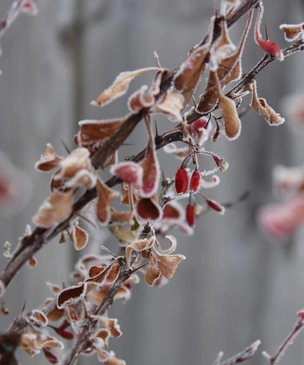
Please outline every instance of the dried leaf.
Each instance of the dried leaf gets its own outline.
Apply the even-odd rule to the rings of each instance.
[[[89,236],[87,232],[88,231],[86,231],[77,225],[74,225],[70,234],[70,237],[73,243],[74,243],[74,247],[76,250],[80,250],[84,248],[87,245]]]
[[[285,39],[290,42],[294,42],[296,39],[302,37],[303,39],[304,27],[304,23],[299,23],[301,24],[283,24],[278,27],[284,31],[284,33]]]
[[[286,120],[283,118],[277,113],[269,106],[264,98],[258,98],[257,91],[256,81],[254,79],[254,82],[250,85],[252,92],[252,96],[251,105],[266,121],[270,126],[277,126],[283,124]]]
[[[153,134],[150,121],[147,125],[149,137],[149,140],[144,160],[140,164],[143,172],[142,181],[142,185],[139,190],[139,193],[142,198],[148,198],[152,196],[157,191],[160,175],[160,170],[159,163],[157,157],[155,144],[155,140]]]
[[[111,217],[110,222],[113,223],[130,223],[133,217],[133,212],[131,211],[116,211],[112,206],[111,211]]]
[[[32,219],[37,226],[47,228],[52,226],[68,218],[72,211],[72,201],[74,192],[75,191],[71,190],[66,193],[61,192],[57,191],[52,192],[48,199],[42,203],[36,215]]]
[[[97,186],[98,198],[96,206],[96,211],[97,217],[99,221],[102,225],[106,225],[109,223],[111,216],[111,207],[112,203],[114,200],[119,194],[114,190],[108,187],[102,180],[98,178],[97,182]]]
[[[198,46],[193,49],[189,55],[186,61],[181,64],[173,80],[175,89],[183,94],[184,98],[184,106],[186,106],[190,100],[195,90],[200,79],[201,75],[204,71],[206,67],[206,57],[210,50],[213,34],[214,23],[215,17],[212,17],[209,29],[208,40],[204,45]]]
[[[46,148],[42,155],[41,156],[39,161],[35,163],[35,168],[40,171],[49,171],[59,166],[59,165],[63,158],[57,155],[54,150],[53,146],[49,143],[48,143]]]
[[[30,316],[30,319],[42,326],[47,326],[48,322],[48,320],[46,316],[42,311],[38,310],[33,310]]]
[[[156,67],[148,67],[150,68],[145,68],[132,71],[123,72],[118,75],[113,84],[99,95],[95,100],[91,102],[91,105],[98,106],[104,106],[110,103],[114,100],[120,97],[126,93],[130,84],[132,80],[140,75],[149,71],[157,71],[160,69]]]
[[[215,73],[217,85],[217,93],[219,101],[219,107],[221,111],[224,123],[226,136],[229,140],[233,140],[237,138],[240,134],[241,128],[241,122],[238,116],[236,107],[235,102],[223,94],[218,78],[216,73]]]
[[[166,93],[164,98],[161,102],[161,103],[155,105],[155,106],[152,110],[153,113],[158,113],[163,114],[167,116],[173,121],[181,121],[182,119],[181,112],[184,107],[184,97],[182,94],[175,92],[171,92],[173,93]]]
[[[136,207],[138,215],[144,220],[152,221],[160,219],[162,214],[162,211],[160,206],[156,200],[152,198],[140,198],[138,202],[137,203]]]

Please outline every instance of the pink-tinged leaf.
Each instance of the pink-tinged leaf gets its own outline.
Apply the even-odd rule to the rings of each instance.
[[[304,320],[304,310],[301,310],[297,312],[297,315]]]
[[[71,190],[66,193],[63,193],[58,191],[54,191],[44,203],[42,204],[37,213],[32,219],[37,226],[47,228],[52,226],[68,218],[72,211],[72,201],[74,192],[75,191]]]
[[[49,171],[59,166],[59,165],[63,158],[59,156],[55,153],[54,149],[50,143],[48,143],[46,148],[42,155],[41,156],[39,161],[35,163],[35,168],[40,171]]]
[[[186,218],[187,222],[190,227],[194,227],[195,225],[195,210],[193,205],[192,204],[188,204],[186,208]]]
[[[264,7],[261,1],[258,4],[258,13],[255,25],[254,34],[254,38],[256,43],[266,52],[277,58],[281,61],[282,61],[284,60],[284,56],[282,51],[276,43],[272,41],[268,40],[263,40],[262,37],[260,30],[261,22],[264,11]]]
[[[24,1],[21,5],[21,11],[29,15],[34,16],[38,14],[38,10],[37,6],[33,1],[29,0],[28,1]]]
[[[98,106],[104,106],[110,103],[114,100],[120,97],[126,93],[132,80],[140,75],[149,71],[157,71],[160,69],[156,67],[151,67],[147,68],[140,69],[133,71],[123,72],[118,75],[113,84],[99,95],[95,100],[91,102],[91,105]]]
[[[178,169],[175,176],[175,188],[177,193],[180,194],[184,194],[187,192],[189,183],[188,174],[186,170],[182,167]]]
[[[303,39],[304,31],[304,23],[299,23],[301,24],[283,24],[278,27],[284,31],[285,40],[289,41],[290,42],[294,42],[296,39],[301,38]]]
[[[144,160],[140,164],[143,171],[142,181],[142,185],[139,190],[139,193],[142,198],[148,198],[152,196],[156,193],[158,186],[160,175],[160,170],[159,163],[157,157],[154,138],[150,122],[146,123],[148,130],[149,140]]]
[[[271,205],[267,206],[261,209],[258,215],[258,222],[263,231],[271,238],[276,241],[285,241],[290,238],[293,233],[297,230],[304,221],[304,194],[301,194],[291,200],[283,204]]]
[[[121,162],[116,164],[111,167],[110,171],[112,174],[117,176],[124,182],[131,185],[137,189],[138,189],[142,186],[143,182],[143,169],[140,165],[140,164],[130,161],[125,161],[127,162]]]
[[[250,87],[252,91],[252,96],[251,105],[266,121],[270,126],[277,126],[283,124],[286,120],[283,118],[277,113],[269,106],[264,98],[259,98],[257,92],[257,88],[255,79],[250,86]]]
[[[97,182],[97,186],[98,198],[96,206],[96,211],[97,217],[99,221],[102,225],[106,225],[109,223],[111,216],[111,206],[115,198],[119,195],[118,192],[108,187],[102,180],[98,178]]]
[[[202,117],[198,119],[191,124],[191,126],[197,130],[205,129],[208,123],[208,119],[206,117]]]
[[[160,205],[152,198],[140,198],[137,204],[136,209],[139,216],[144,220],[152,221],[157,220],[161,218],[162,212]]]
[[[81,250],[87,245],[89,236],[87,232],[88,231],[86,231],[77,225],[74,225],[70,234],[70,237],[72,241],[74,244],[74,248],[77,250]]]

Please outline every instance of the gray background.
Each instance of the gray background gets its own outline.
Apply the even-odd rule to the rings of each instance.
[[[177,253],[186,254],[187,260],[181,263],[173,280],[161,289],[147,287],[143,282],[134,288],[132,299],[125,304],[115,303],[109,315],[117,317],[124,333],[121,338],[110,342],[110,348],[130,365],[184,364],[211,364],[219,351],[224,351],[226,357],[233,355],[257,339],[262,341],[261,349],[273,354],[296,320],[295,312],[304,306],[304,259],[303,230],[286,246],[271,245],[258,231],[255,221],[256,211],[262,204],[273,200],[271,190],[271,166],[278,163],[294,165],[303,164],[302,136],[293,134],[286,124],[278,128],[271,128],[252,111],[244,117],[241,137],[235,142],[220,141],[211,147],[231,164],[229,170],[221,176],[221,185],[209,194],[220,201],[232,200],[249,187],[253,189],[250,198],[227,212],[223,217],[211,212],[202,218],[193,237],[186,237],[176,232],[178,243]],[[213,8],[213,1],[187,0],[86,0],[37,0],[40,13],[35,19],[21,15],[1,40],[3,52],[0,63],[3,74],[0,78],[0,149],[8,155],[16,166],[26,171],[32,181],[33,191],[29,204],[13,217],[0,217],[1,241],[10,240],[14,245],[48,193],[49,176],[35,171],[33,167],[47,143],[51,142],[61,156],[65,153],[60,142],[61,138],[72,148],[72,135],[77,131],[79,120],[123,116],[126,112],[126,97],[103,109],[95,109],[88,103],[111,83],[119,72],[154,65],[153,50],[157,50],[163,67],[173,68],[185,58],[189,49],[204,37]],[[70,243],[58,245],[56,239],[38,254],[38,265],[35,269],[23,268],[7,291],[6,299],[12,313],[8,318],[0,317],[0,330],[4,331],[11,321],[19,312],[25,299],[28,310],[37,307],[49,293],[45,283],[67,281],[69,272],[77,258]],[[304,76],[302,69],[303,55],[298,54],[282,63],[276,62],[257,76],[259,95],[266,98],[272,107],[280,112],[280,99],[287,94],[302,88]],[[278,28],[281,23],[303,22],[303,4],[299,1],[278,0],[274,2],[265,2],[265,17],[270,37],[282,46],[286,45],[282,32]],[[282,359],[282,364],[301,364],[304,359],[303,334]],[[264,53],[249,39],[245,53],[244,72],[249,71]],[[131,143],[141,143],[134,151],[144,147],[147,133],[140,126],[130,139]],[[169,177],[173,174],[179,164],[162,153],[163,167]],[[46,360],[40,355],[32,359],[20,352],[22,364],[46,364]],[[96,250],[107,234],[99,231],[89,249]],[[244,19],[231,33],[232,39],[237,43],[244,24]],[[4,15],[12,1],[2,0],[0,4],[0,16]],[[250,364],[266,364],[259,351]],[[97,364],[96,357],[83,358],[81,364]],[[144,76],[132,85],[131,92],[147,80]],[[170,128],[170,123],[162,119],[161,131]],[[0,268],[4,268],[5,260],[0,257]],[[126,154],[133,150],[126,147]],[[105,244],[113,247],[109,240]]]

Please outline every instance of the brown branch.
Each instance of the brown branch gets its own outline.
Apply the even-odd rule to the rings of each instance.
[[[279,348],[276,354],[272,357],[267,353],[263,352],[264,357],[267,359],[270,365],[277,365],[279,361],[284,354],[286,350],[294,341],[296,337],[304,327],[304,322],[303,318],[300,318],[296,323],[293,329],[288,335],[284,341]]]
[[[34,231],[24,242],[22,246],[18,249],[9,263],[0,276],[0,279],[6,287],[14,277],[18,270],[48,241],[55,237],[56,235],[69,227],[70,221],[74,214],[72,213],[67,219],[56,226],[48,229],[37,227]],[[135,114],[131,115],[122,126],[108,141],[95,156],[92,162],[95,168],[104,163],[108,156],[112,154],[115,150],[119,148],[140,121],[144,112]],[[258,73],[275,60],[272,56],[266,54],[249,73],[242,78],[237,85],[225,95],[229,96],[233,95],[242,89],[247,83],[251,82]],[[156,142],[156,148],[159,149],[172,142],[182,140],[182,131],[177,127],[170,132],[166,132],[163,136],[159,136]],[[79,211],[96,197],[97,193],[96,189],[90,189],[73,205],[73,211]],[[304,50],[304,43],[299,43],[291,46],[283,50],[284,56],[287,57],[293,54]],[[110,188],[122,182],[119,178],[114,177],[105,182]],[[187,121],[190,124],[202,116],[194,111],[188,116]],[[137,162],[143,159],[146,150],[143,150],[131,160]]]
[[[138,257],[138,252],[132,251],[130,259],[130,267],[127,263],[125,258],[121,258],[120,263],[121,267],[120,272],[116,280],[112,285],[104,298],[100,304],[95,311],[94,316],[103,316],[107,309],[112,305],[115,296],[118,291],[123,285],[125,281],[129,279],[133,272],[132,265]],[[89,345],[88,340],[90,336],[93,332],[94,327],[96,324],[96,320],[89,317],[86,323],[83,328],[81,336],[78,340],[73,349],[71,353],[65,361],[63,365],[74,365],[83,350]],[[139,238],[140,239],[150,238],[152,234],[152,230],[150,225],[148,222],[144,227]]]

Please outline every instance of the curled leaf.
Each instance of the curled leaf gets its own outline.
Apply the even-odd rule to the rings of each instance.
[[[37,163],[36,161],[35,167],[37,170],[44,171],[49,171],[59,166],[59,165],[63,158],[57,155],[54,150],[53,146],[49,143],[48,143],[46,148],[42,155],[41,155],[40,159]]]
[[[140,69],[133,71],[129,71],[120,73],[116,78],[111,86],[101,93],[95,100],[91,102],[91,105],[98,106],[104,106],[110,103],[114,100],[120,97],[126,93],[132,80],[137,77],[146,72],[151,71],[156,71],[160,69],[156,67],[149,67],[147,68]]]
[[[304,30],[304,23],[299,23],[301,24],[283,24],[278,27],[284,31],[284,33],[285,39],[290,42],[294,42],[297,39],[301,37],[303,38]]]
[[[109,223],[111,216],[111,206],[114,200],[119,194],[114,190],[108,187],[102,180],[98,178],[97,182],[97,186],[98,198],[96,206],[96,211],[97,217],[99,221],[102,225],[106,225]]]

